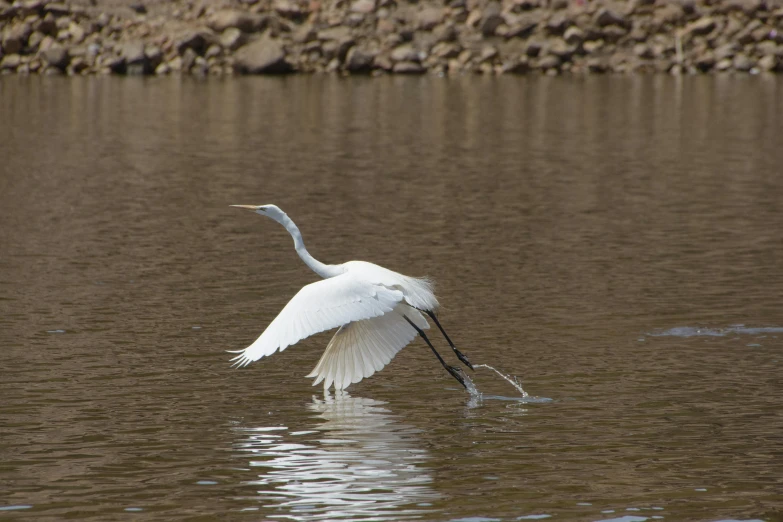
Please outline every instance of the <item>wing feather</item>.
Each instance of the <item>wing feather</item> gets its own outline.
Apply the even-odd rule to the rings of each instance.
[[[356,383],[380,370],[391,361],[396,354],[416,337],[417,333],[406,321],[403,314],[410,318],[418,327],[424,329],[429,327],[428,323],[418,311],[401,303],[391,313],[350,323],[342,326],[333,337],[315,368],[307,377],[316,378],[313,385],[323,382],[326,389],[333,384],[336,389],[346,389],[351,383]]]
[[[354,322],[379,317],[392,311],[403,299],[403,293],[359,278],[349,272],[338,276],[313,283],[305,286],[294,296],[256,341],[233,358],[234,364],[240,367],[284,349],[309,336]]]

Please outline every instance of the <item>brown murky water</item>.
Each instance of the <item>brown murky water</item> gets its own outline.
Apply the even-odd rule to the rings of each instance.
[[[783,82],[774,78],[386,78],[380,79],[282,78],[221,81],[26,78],[4,77],[0,87],[0,518],[43,520],[523,520],[551,516],[553,520],[783,520],[783,237]],[[306,378],[330,337],[319,335],[244,370],[231,370],[225,350],[243,348],[255,338],[300,286],[316,279],[296,257],[290,237],[277,223],[229,208],[228,203],[277,203],[297,221],[314,256],[329,263],[363,258],[412,275],[429,275],[437,279],[444,326],[471,359],[519,377],[528,393],[543,400],[524,402],[510,385],[485,369],[473,374],[482,398],[471,397],[448,376],[420,340],[402,351],[386,370],[349,389],[349,395],[327,397]]]

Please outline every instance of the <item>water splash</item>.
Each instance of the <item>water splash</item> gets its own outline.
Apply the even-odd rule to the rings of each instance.
[[[528,398],[529,394],[523,389],[517,377],[514,377],[513,380],[508,376],[491,366],[483,364],[474,365],[474,368],[478,368],[483,367],[492,370],[509,383],[520,393],[523,398]],[[471,392],[471,396],[474,393],[469,389]],[[472,387],[475,389],[475,386]],[[471,385],[473,384],[471,381]]]

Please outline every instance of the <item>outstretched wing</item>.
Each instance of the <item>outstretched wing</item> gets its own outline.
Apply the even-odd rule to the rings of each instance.
[[[403,314],[409,318],[420,328],[424,329],[429,327],[428,323],[417,310],[401,303],[392,313],[343,325],[333,337],[315,368],[307,377],[318,377],[312,385],[316,385],[323,381],[326,389],[333,385],[338,390],[346,388],[352,383],[356,383],[380,370],[391,361],[394,356],[417,336],[417,331],[404,319]]]
[[[377,317],[392,311],[403,298],[403,294],[400,290],[391,289],[359,279],[347,272],[338,276],[307,285],[300,290],[289,302],[255,342],[232,359],[235,365],[241,367],[266,356],[270,355],[314,334],[341,326],[356,321]]]

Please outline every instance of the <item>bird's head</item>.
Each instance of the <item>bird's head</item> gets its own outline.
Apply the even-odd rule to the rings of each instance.
[[[248,210],[261,215],[270,217],[278,222],[282,216],[285,216],[285,214],[280,208],[275,205],[271,204],[265,205],[231,205],[229,206]]]

